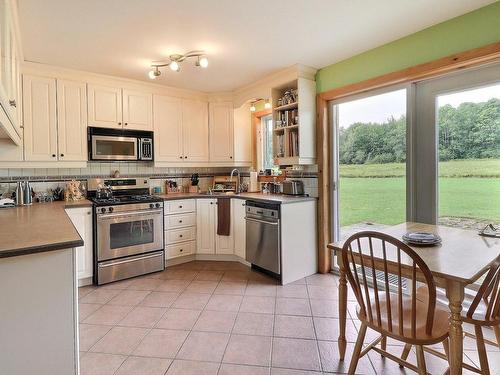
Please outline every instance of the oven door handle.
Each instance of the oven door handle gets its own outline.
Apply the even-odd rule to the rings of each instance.
[[[163,255],[160,253],[155,253],[157,254],[147,255],[149,256],[136,257],[132,259],[122,260],[118,261],[114,261],[98,264],[99,268],[102,268],[114,266],[122,264],[131,263],[136,261],[141,260],[149,259],[158,257]]]
[[[164,210],[158,209],[160,210],[150,210],[127,212],[119,213],[103,214],[99,214],[97,217],[98,221],[116,218],[118,217],[123,218],[128,217],[132,217],[132,218],[139,215],[141,216],[162,214]]]

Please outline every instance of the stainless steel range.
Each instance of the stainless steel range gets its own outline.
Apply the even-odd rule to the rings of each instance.
[[[94,202],[94,282],[99,285],[140,275],[164,270],[165,262],[163,230],[164,230],[163,207],[162,199],[149,194],[149,180],[142,178],[110,178],[108,179],[91,179],[87,180],[88,198]]]

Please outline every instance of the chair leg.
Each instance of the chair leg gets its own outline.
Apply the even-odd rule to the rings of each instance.
[[[484,339],[481,326],[479,325],[475,325],[476,343],[479,357],[481,374],[488,375],[490,374],[489,367],[486,350]]]
[[[500,349],[500,326],[494,326],[493,328],[495,333],[497,344]]]
[[[417,346],[416,347],[417,359],[417,363],[419,371],[419,375],[427,375],[426,365],[424,353],[423,346],[419,345]]]
[[[401,359],[406,361],[410,352],[412,345],[410,344],[406,344],[404,347],[403,351],[401,355]],[[399,365],[400,368],[402,368],[405,366]]]
[[[381,342],[381,349],[385,351],[386,350],[387,338],[386,336],[383,336]]]
[[[363,344],[367,328],[367,325],[364,323],[362,323],[359,331],[357,340],[354,349],[351,361],[348,372],[349,375],[354,375],[356,370]]]

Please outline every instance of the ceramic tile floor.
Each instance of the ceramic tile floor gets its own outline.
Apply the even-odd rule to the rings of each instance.
[[[350,300],[347,330],[348,349],[346,362],[339,361],[337,348],[338,328],[337,277],[333,275],[315,275],[283,287],[270,278],[254,271],[239,263],[223,262],[202,262],[196,261],[168,268],[166,271],[99,287],[92,286],[80,288],[80,352],[81,375],[91,375],[230,374],[258,374],[286,375],[346,373],[359,324],[354,314],[355,302]],[[373,352],[359,362],[357,374],[411,374],[411,370],[402,370],[394,363]],[[447,364],[442,360],[426,355],[429,373],[442,374]],[[500,350],[488,346],[492,373],[499,374]],[[466,361],[478,362],[473,340],[465,339]],[[402,348],[400,342],[388,341],[394,353],[399,353]],[[369,332],[366,342],[372,341],[376,334]],[[413,352],[409,360],[416,363]]]

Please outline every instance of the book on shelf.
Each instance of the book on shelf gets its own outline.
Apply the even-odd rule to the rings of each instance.
[[[294,125],[298,124],[298,109],[294,109],[290,110],[280,111],[278,113],[278,118],[276,122],[276,128],[285,127]]]
[[[298,132],[292,130],[289,134],[288,141],[289,151],[289,155],[290,157],[294,157],[299,156],[299,143]]]

